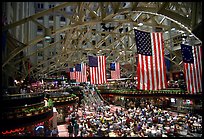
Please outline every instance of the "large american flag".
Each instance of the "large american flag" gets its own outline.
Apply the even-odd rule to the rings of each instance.
[[[136,47],[137,45],[138,60],[137,71],[138,83],[137,88],[141,90],[157,90],[166,88],[167,84],[166,77],[166,69],[164,57],[164,44],[163,40],[162,33],[158,32],[152,32],[152,33],[136,30],[135,29]]]
[[[120,79],[120,66],[119,62],[113,62],[111,63],[110,64],[111,78],[112,79]]]
[[[192,93],[202,92],[202,51],[201,46],[192,46],[181,44],[181,50],[183,59],[184,67],[184,73],[186,81],[187,86],[187,90],[188,92],[194,94]]]
[[[80,63],[82,64],[78,64],[75,66],[76,70],[76,82],[87,82],[86,66],[86,64],[84,63]]]
[[[107,82],[106,75],[106,57],[104,56],[99,56],[95,57],[93,56],[89,56],[89,60],[90,74],[90,83],[93,84],[103,84]]]
[[[70,68],[70,80],[75,80],[76,78],[75,72],[75,68]]]

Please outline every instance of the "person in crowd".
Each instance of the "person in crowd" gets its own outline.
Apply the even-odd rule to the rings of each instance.
[[[73,137],[73,126],[71,122],[70,122],[68,126],[68,129],[69,137]]]
[[[58,133],[59,133],[57,128],[56,127],[52,130],[51,135],[53,137],[58,137],[59,136]]]
[[[77,121],[74,125],[74,136],[77,137],[79,132],[79,125]]]

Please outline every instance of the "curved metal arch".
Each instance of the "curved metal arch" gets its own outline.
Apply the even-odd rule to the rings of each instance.
[[[12,24],[5,27],[6,29],[10,27],[17,26],[17,25],[22,24],[23,21],[28,22],[30,18],[31,21],[34,18],[36,18],[47,13],[49,11],[53,11],[58,10],[62,7],[67,7],[63,5],[70,5],[65,3],[64,4],[63,3],[61,7],[60,5],[52,9],[46,10],[42,12],[42,13],[37,16],[34,15],[30,17],[23,19],[17,22]],[[3,63],[3,67],[14,57],[20,52],[24,49],[30,46],[31,45],[36,43],[42,40],[43,40],[43,36],[44,35],[40,36],[36,39],[31,41],[28,45],[21,49],[17,49],[14,51],[13,52],[9,58]],[[54,34],[58,33],[68,30],[70,28],[75,28],[81,26],[92,24],[96,24],[102,22],[100,21],[94,21],[96,22],[91,21],[89,22],[84,22],[84,24],[81,24],[69,25],[53,32],[52,35],[56,35]],[[162,14],[165,15],[166,15],[164,9],[162,13],[161,10],[157,10],[158,9],[151,10],[151,8],[147,7],[137,7],[137,10],[141,10],[140,12],[147,12],[145,13],[152,12],[149,14],[157,14],[158,11]],[[112,17],[115,15],[125,13],[124,11],[122,12],[120,12],[116,14],[112,15]],[[107,18],[106,16],[103,20],[103,22],[107,22]],[[130,12],[126,7],[126,12]],[[187,27],[186,29],[191,33],[189,29]],[[179,23],[180,22],[173,21],[177,23],[178,25]],[[181,23],[183,22],[186,20],[181,20]],[[168,15],[175,15],[171,13],[171,14]],[[113,22],[112,19],[111,22]],[[133,12],[134,12],[134,11],[130,11]],[[137,12],[139,11],[136,11],[136,13]],[[177,16],[172,16],[175,17]],[[129,22],[131,21],[126,21]],[[189,21],[188,23],[190,23]],[[181,25],[183,24],[181,24],[179,24]],[[184,25],[183,27],[185,27]]]
[[[158,13],[165,16],[166,15],[174,18],[174,17],[182,23],[178,24],[179,25],[185,24],[188,27],[184,28],[191,34],[191,30],[187,29],[192,27],[191,22],[188,22],[190,18],[192,15],[189,16],[189,18],[179,14],[178,12],[175,12],[171,10],[172,5],[179,4],[177,3],[157,3],[158,5],[154,4],[154,3],[150,6],[144,4],[150,4],[148,3],[142,3],[144,2],[134,3],[135,2],[131,3],[129,7],[125,7],[127,8],[122,7],[121,3],[118,3],[118,5],[110,3],[100,3],[98,8],[97,9],[101,15],[97,15],[97,12],[93,11],[90,11],[90,9],[86,9],[86,11],[90,12],[91,17],[91,21],[85,22],[80,19],[84,18],[85,16],[87,16],[82,13],[75,14],[75,18],[76,17],[78,16],[83,18],[81,18],[77,20],[76,18],[71,20],[71,16],[66,18],[70,18],[70,24],[61,28],[54,30],[53,29],[52,35],[53,35],[66,31],[66,32],[70,30],[71,29],[76,28],[80,30],[80,27],[86,26],[88,25],[93,26],[102,22],[111,22],[116,21],[114,22],[129,23],[131,22],[137,25],[138,22],[136,22],[132,20],[113,20],[112,18],[118,15],[130,14],[132,12],[140,12],[152,14],[156,14],[158,17]],[[6,27],[7,29],[10,27],[14,27],[17,25],[25,23],[34,18],[35,20],[39,15],[39,17],[45,15],[54,11],[60,10],[62,7],[66,7],[66,5],[70,5],[70,3],[64,3],[57,6],[48,10],[46,10],[38,14],[38,13],[30,17],[23,19],[17,23],[14,23]],[[28,45],[23,48],[19,48],[17,49],[12,52],[10,57],[3,63],[3,67],[19,53],[30,46],[42,40],[44,36],[42,35],[29,42]],[[108,15],[103,11],[103,6],[105,5],[113,5],[112,7],[113,11],[112,13]],[[89,3],[77,3],[80,10],[81,11],[83,10],[84,6],[87,7],[87,5],[92,5]],[[64,43],[65,46],[68,43]],[[76,5],[72,3],[71,5]],[[182,27],[180,28],[184,27],[186,26],[180,26]],[[170,21],[170,17],[165,17],[169,18]],[[171,21],[175,22],[175,20]],[[76,50],[78,49],[74,49],[72,50]],[[87,39],[90,40],[90,38]]]

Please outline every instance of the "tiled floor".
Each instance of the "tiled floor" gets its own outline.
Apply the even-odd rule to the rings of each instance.
[[[68,132],[67,125],[65,124],[61,125],[58,125],[58,127],[57,125],[59,133],[59,137],[68,137]]]

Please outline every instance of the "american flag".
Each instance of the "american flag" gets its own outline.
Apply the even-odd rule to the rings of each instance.
[[[111,78],[112,79],[120,79],[120,66],[119,62],[113,62],[111,63],[110,64]]]
[[[70,68],[70,80],[75,80],[76,78],[75,72],[75,68]]]
[[[166,74],[166,69],[164,57],[164,45],[163,40],[162,33],[158,32],[154,32],[152,33],[136,30],[135,29],[136,47],[137,45],[138,60],[137,71],[138,83],[137,88],[143,90],[156,90],[163,89],[167,87]]]
[[[192,46],[181,44],[181,50],[183,59],[184,67],[184,73],[186,81],[187,86],[187,90],[188,92],[194,94],[192,93],[202,92],[202,51],[201,46]]]
[[[89,56],[89,60],[90,74],[90,83],[93,84],[102,84],[107,82],[106,75],[106,57],[104,56],[99,56],[95,57],[93,56]]]
[[[86,64],[84,63],[80,63],[82,64],[78,64],[75,66],[76,70],[76,82],[87,82],[86,66]]]

